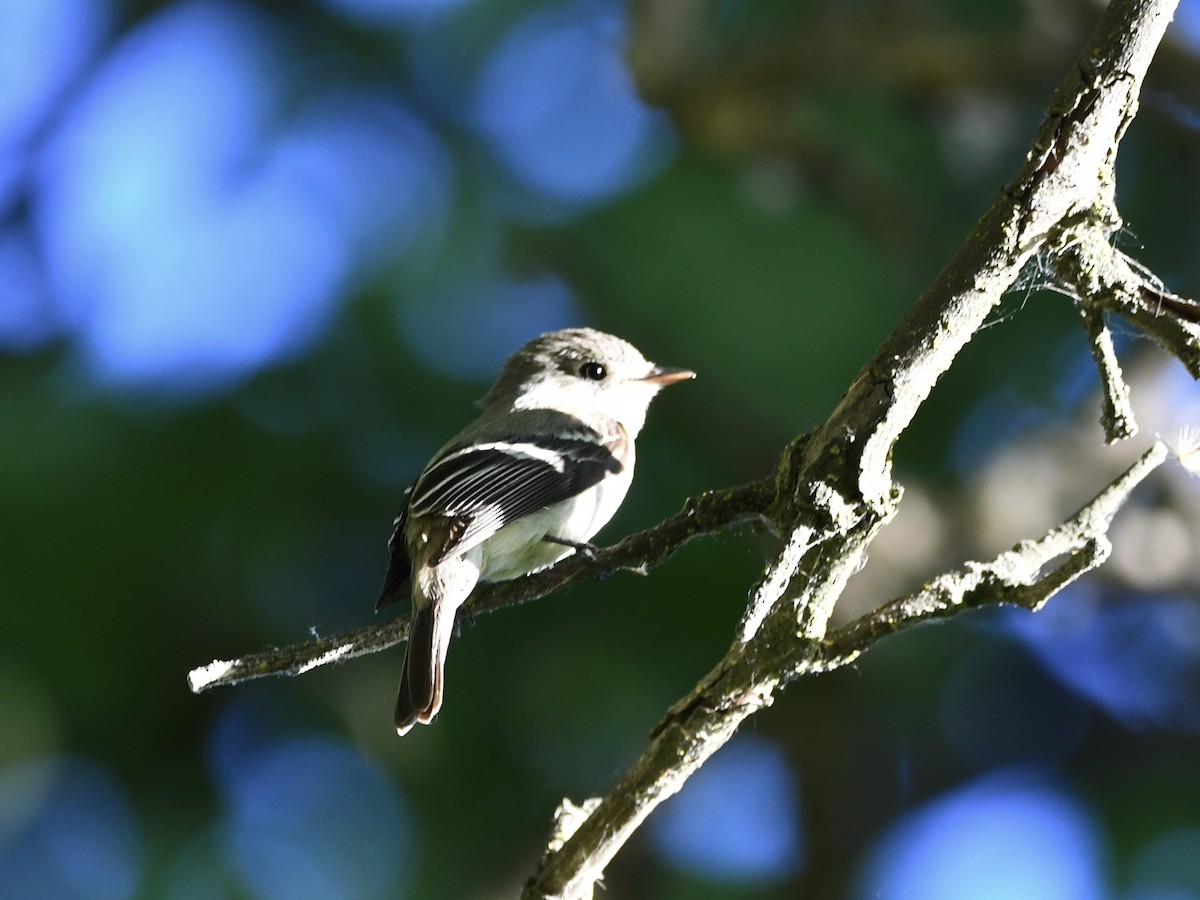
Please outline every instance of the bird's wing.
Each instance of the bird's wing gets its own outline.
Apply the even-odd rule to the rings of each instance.
[[[604,433],[581,426],[564,435],[522,434],[487,442],[447,448],[426,470],[413,488],[406,512],[409,517],[434,515],[455,519],[461,526],[450,530],[443,547],[429,559],[432,565],[472,548],[515,520],[585,492],[609,475],[623,471],[628,450],[628,436],[624,428],[615,422]]]

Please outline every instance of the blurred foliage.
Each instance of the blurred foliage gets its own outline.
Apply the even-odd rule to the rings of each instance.
[[[0,356],[0,706],[0,863],[32,859],[19,882],[67,897],[511,897],[533,867],[559,799],[601,793],[636,755],[660,714],[722,655],[772,539],[750,531],[695,543],[647,579],[627,574],[479,620],[452,649],[446,707],[436,725],[397,741],[389,717],[402,655],[395,652],[279,681],[190,696],[184,678],[192,666],[369,622],[401,493],[436,447],[469,419],[500,358],[539,330],[583,322],[623,335],[658,361],[697,369],[700,379],[658,400],[639,448],[638,476],[626,505],[600,538],[611,541],[675,511],[687,495],[763,475],[788,439],[826,417],[868,356],[957,246],[1017,165],[1051,91],[1072,64],[1098,14],[1089,1],[637,2],[605,32],[670,135],[620,180],[587,196],[550,196],[506,168],[499,138],[471,123],[469,90],[500,41],[569,7],[529,3],[311,3],[216,4],[216,10],[256,9],[286,51],[269,58],[282,121],[323,85],[399,98],[440,145],[457,185],[448,209],[424,223],[405,251],[356,250],[320,327],[263,364],[202,387],[105,377],[88,354],[87,329],[47,275],[50,328]],[[653,819],[607,873],[609,897],[866,897],[881,839],[930,803],[1001,773],[1022,772],[1021,796],[1070,797],[1097,836],[1092,876],[1106,897],[1142,897],[1155,885],[1200,898],[1200,883],[1183,863],[1200,823],[1198,684],[1196,491],[1185,484],[1145,501],[1159,511],[1186,509],[1184,565],[1136,595],[1120,580],[1098,581],[1092,603],[1068,594],[1053,603],[1096,611],[1184,597],[1149,656],[1179,661],[1170,685],[1129,684],[1130,692],[1164,690],[1181,713],[1126,717],[1045,663],[1057,637],[1030,638],[1003,616],[977,616],[887,642],[852,669],[796,685],[750,727],[794,773],[795,856],[754,871],[713,872],[670,855]],[[1068,301],[1043,290],[1034,271],[940,385],[898,451],[910,525],[886,535],[848,604],[874,604],[970,556],[1042,530],[1103,484],[1121,462],[1101,447],[1085,342]],[[1169,36],[1121,158],[1119,199],[1136,252],[1180,294],[1200,295],[1200,158],[1196,124],[1200,12],[1192,0]],[[108,31],[13,153],[16,189],[0,194],[4,236],[27,235],[45,260],[43,154],[108,55],[174,10],[212,6],[139,0],[111,8]],[[1050,460],[1047,518],[989,533],[1003,495],[1022,496],[1023,479]],[[1163,391],[1172,366],[1149,363],[1134,407]],[[92,838],[130,819],[135,851],[117,851]],[[92,811],[73,835],[55,823],[72,802]],[[1155,348],[1130,340],[1127,357],[1154,360]],[[1002,458],[1022,460],[1011,480],[996,482]],[[732,763],[724,787],[733,805],[741,787]],[[696,840],[720,840],[697,812]],[[1190,384],[1174,408],[1200,409]],[[77,872],[97,855],[121,866]],[[285,252],[263,266],[301,266]],[[993,858],[980,880],[1013,865]]]

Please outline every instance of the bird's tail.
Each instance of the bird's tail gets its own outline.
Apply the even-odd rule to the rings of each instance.
[[[416,724],[430,724],[439,711],[443,698],[444,672],[447,651],[453,632],[456,607],[446,603],[436,602],[413,609],[410,632],[395,711],[395,724],[399,735],[404,735]]]

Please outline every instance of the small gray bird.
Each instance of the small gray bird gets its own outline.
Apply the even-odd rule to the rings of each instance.
[[[634,441],[644,423],[650,401],[664,386],[696,377],[691,371],[654,365],[628,342],[587,327],[547,333],[531,341],[511,356],[482,402],[483,412],[435,455],[409,491],[389,543],[390,561],[377,610],[409,594],[412,602],[411,628],[395,712],[396,729],[403,736],[417,723],[430,724],[443,703],[445,661],[457,613],[479,581],[508,580],[548,567],[581,547],[614,515],[630,486],[634,465]]]

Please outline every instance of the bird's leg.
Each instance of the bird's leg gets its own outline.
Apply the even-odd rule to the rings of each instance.
[[[546,542],[568,547],[585,556],[590,560],[594,560],[599,549],[596,545],[588,542],[577,542],[547,534],[542,539]]]

